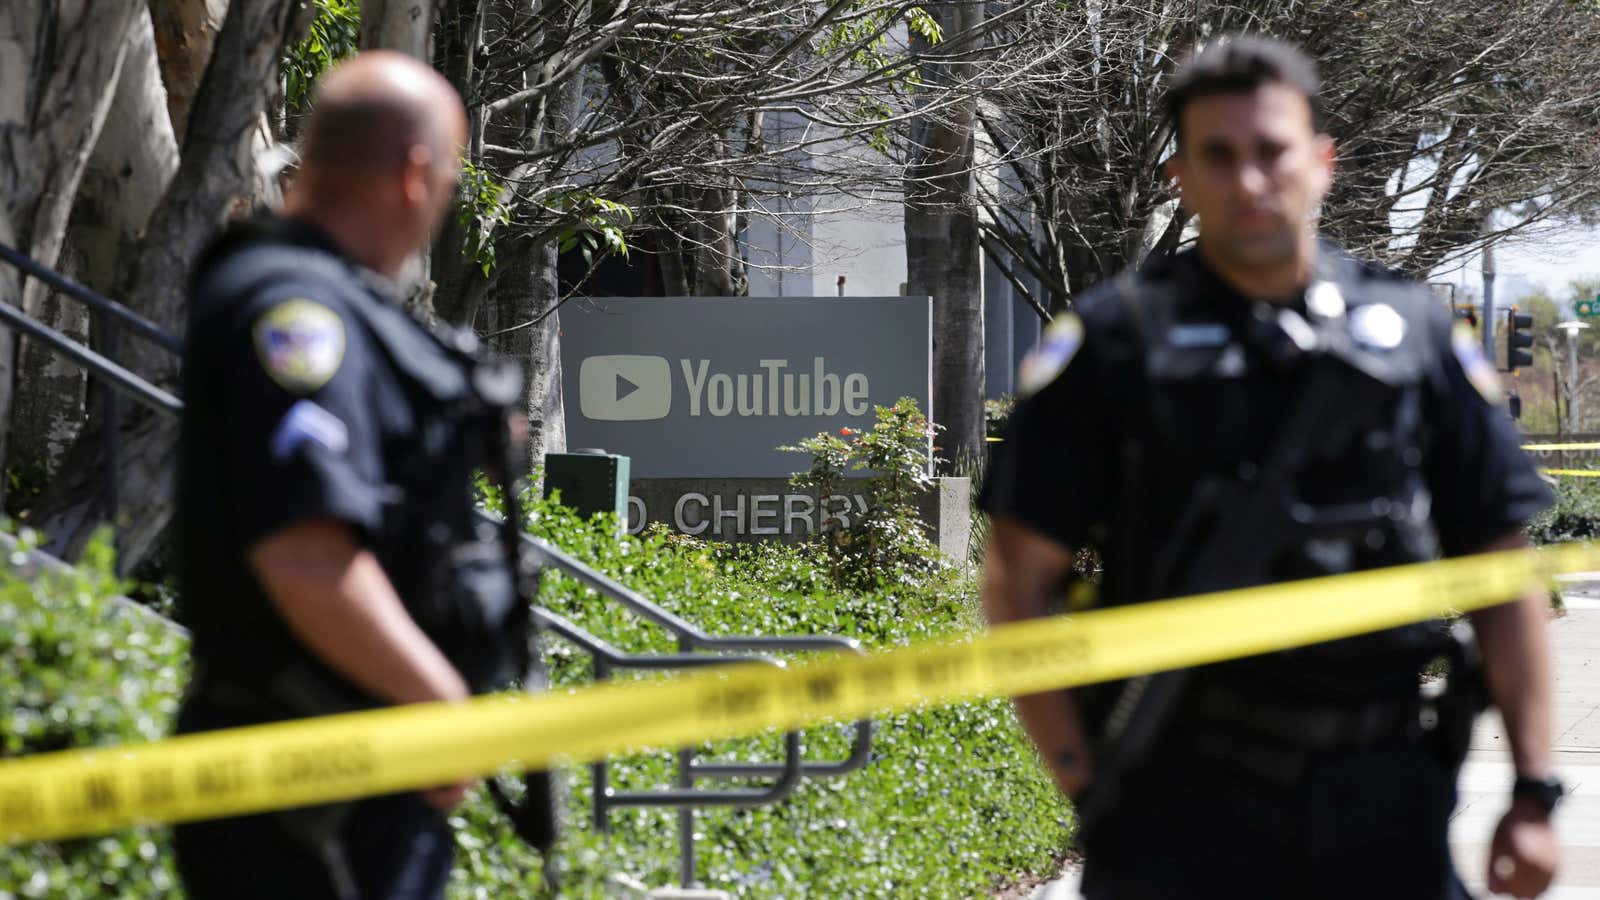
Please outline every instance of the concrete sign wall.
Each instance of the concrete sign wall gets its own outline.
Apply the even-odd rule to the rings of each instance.
[[[634,478],[782,477],[810,466],[806,455],[776,451],[821,431],[871,427],[874,408],[910,395],[931,418],[931,301],[927,298],[597,298],[572,301],[561,309],[563,387],[569,448],[599,448],[631,457]]]
[[[780,478],[728,478],[720,479],[632,479],[630,486],[627,530],[635,535],[651,524],[662,523],[683,534],[719,541],[777,540],[791,542],[803,540],[829,528],[850,528],[868,511],[871,500],[864,488],[823,496],[796,489]],[[918,513],[934,543],[952,559],[965,560],[971,536],[969,479],[945,477],[937,479],[934,487],[917,497]]]

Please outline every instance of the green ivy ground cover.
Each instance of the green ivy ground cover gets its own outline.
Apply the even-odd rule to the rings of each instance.
[[[896,715],[879,721],[869,767],[846,778],[806,782],[780,806],[698,812],[699,879],[704,885],[751,897],[974,897],[1016,877],[1049,871],[1070,837],[1071,812],[1054,792],[1004,701],[985,701]],[[47,577],[29,583],[0,570],[0,732],[4,755],[157,738],[166,732],[187,673],[185,641],[154,621],[115,612],[109,555],[98,549],[71,578]],[[765,545],[734,548],[656,534],[616,541],[603,524],[582,522],[556,507],[535,503],[533,530],[716,634],[844,633],[877,648],[977,627],[972,581],[946,569],[914,580],[889,576],[878,588],[844,591],[829,581],[827,565],[802,550]],[[85,840],[7,848],[0,856],[0,898],[176,897],[167,832],[156,827]],[[619,872],[654,887],[677,883],[677,829],[670,809],[632,809],[614,813],[609,835],[591,829],[588,769],[566,770],[568,830],[553,866],[561,878],[560,897],[616,896],[610,877]],[[540,860],[512,835],[480,791],[455,813],[459,850],[451,898],[545,897]],[[618,647],[637,652],[672,650],[670,637],[565,578],[545,578],[543,601]],[[670,786],[671,756],[663,752],[614,761],[611,784],[627,790]],[[574,646],[552,640],[546,650],[558,685],[589,681],[589,659]],[[807,758],[843,755],[848,734],[831,725],[806,733]],[[719,759],[775,757],[778,741],[770,738],[705,747]]]
[[[1600,538],[1600,479],[1578,478],[1559,478],[1555,488],[1556,503],[1534,516],[1526,528],[1530,539],[1538,545]]]

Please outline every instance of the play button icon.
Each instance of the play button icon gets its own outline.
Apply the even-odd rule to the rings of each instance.
[[[643,421],[665,418],[670,414],[672,397],[671,368],[667,359],[657,356],[633,355],[600,355],[584,358],[579,367],[579,406],[582,417],[598,421]]]

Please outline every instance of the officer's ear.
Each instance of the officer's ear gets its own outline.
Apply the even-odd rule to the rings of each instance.
[[[1331,187],[1332,181],[1337,168],[1337,149],[1332,137],[1325,133],[1317,133],[1313,139],[1313,153],[1322,172],[1323,182],[1320,193],[1325,195]]]
[[[411,146],[407,153],[402,166],[402,193],[408,204],[419,207],[424,207],[428,205],[432,190],[434,162],[432,151],[424,144],[419,143]]]
[[[1181,197],[1183,181],[1182,174],[1183,169],[1181,152],[1174,152],[1162,165],[1163,173],[1168,182],[1168,186],[1174,195]]]

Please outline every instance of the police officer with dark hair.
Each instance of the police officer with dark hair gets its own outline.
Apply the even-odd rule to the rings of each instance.
[[[472,473],[491,464],[507,428],[505,372],[475,358],[470,333],[429,333],[397,305],[387,281],[435,230],[453,198],[467,125],[461,103],[448,83],[425,65],[396,53],[362,54],[329,73],[319,90],[302,147],[302,164],[278,216],[232,228],[209,250],[197,269],[183,375],[187,407],[181,431],[178,518],[183,611],[194,632],[195,681],[179,717],[179,731],[191,732],[395,704],[458,700],[511,683],[527,649],[510,567],[497,534],[474,518]],[[177,864],[189,895],[198,898],[430,898],[443,896],[454,844],[445,816],[470,786],[464,782],[415,793],[183,825],[176,829]],[[362,764],[360,758],[287,761],[268,778],[305,778]]]
[[[1448,313],[1425,289],[1318,241],[1314,217],[1334,175],[1335,149],[1317,122],[1319,85],[1312,62],[1286,44],[1241,37],[1215,42],[1177,72],[1167,98],[1177,149],[1167,169],[1199,224],[1198,246],[1097,286],[1054,320],[1022,368],[1022,399],[982,499],[993,520],[984,584],[985,611],[995,623],[1046,615],[1071,572],[1076,548],[1097,547],[1103,563],[1100,603],[1114,605],[1524,546],[1521,526],[1550,500],[1501,405],[1497,376],[1469,333],[1452,332]],[[1062,790],[1078,802],[1086,861],[1082,890],[1088,898],[1453,898],[1466,896],[1450,860],[1446,831],[1470,714],[1445,723],[1419,689],[1426,664],[1454,647],[1436,622],[1079,691],[1018,697],[1018,712]],[[1532,593],[1470,616],[1489,695],[1503,716],[1518,776],[1491,847],[1490,889],[1532,898],[1550,884],[1559,854],[1549,816],[1562,791],[1551,770],[1551,689],[1545,596]],[[1466,653],[1458,653],[1451,682],[1467,685]]]

